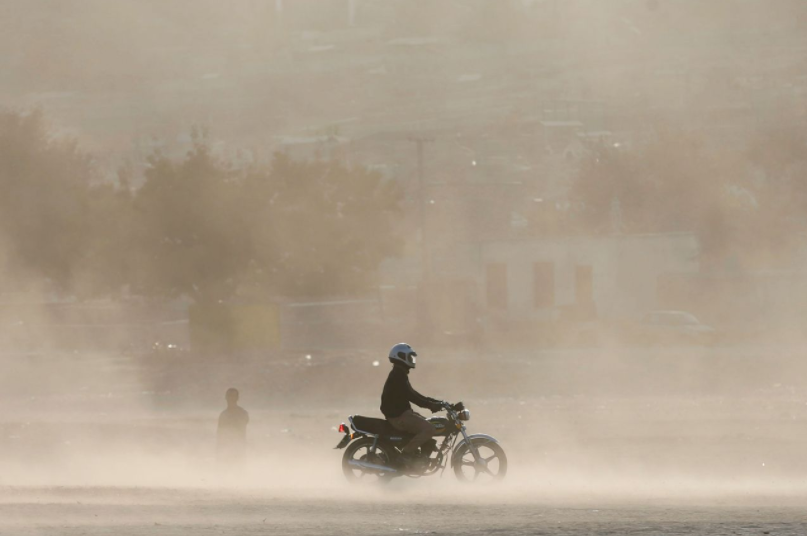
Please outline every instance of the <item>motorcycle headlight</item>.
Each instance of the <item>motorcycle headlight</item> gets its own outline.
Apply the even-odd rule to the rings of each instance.
[[[458,416],[459,420],[463,421],[467,421],[470,420],[470,410],[466,409],[462,410],[462,411],[458,412]]]

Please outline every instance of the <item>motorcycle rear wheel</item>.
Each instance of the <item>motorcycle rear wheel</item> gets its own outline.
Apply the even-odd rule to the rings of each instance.
[[[344,476],[350,483],[365,485],[388,483],[395,474],[391,472],[384,472],[360,467],[350,464],[351,461],[364,461],[378,465],[390,466],[394,458],[392,448],[380,442],[376,445],[375,452],[371,453],[371,448],[374,442],[373,438],[363,438],[347,446],[342,459],[342,468]]]

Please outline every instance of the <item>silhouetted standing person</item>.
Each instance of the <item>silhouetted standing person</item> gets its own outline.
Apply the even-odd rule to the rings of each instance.
[[[236,388],[229,388],[226,393],[227,408],[220,414],[217,432],[217,459],[219,464],[231,467],[242,467],[245,457],[246,445],[246,428],[249,421],[249,416],[247,411],[238,405],[239,393]]]

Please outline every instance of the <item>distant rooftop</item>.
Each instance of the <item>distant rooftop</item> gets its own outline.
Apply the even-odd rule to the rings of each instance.
[[[542,120],[538,123],[545,127],[554,128],[582,128],[583,124],[579,121],[567,120]]]

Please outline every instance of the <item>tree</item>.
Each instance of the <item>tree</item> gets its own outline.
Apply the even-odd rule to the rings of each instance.
[[[401,191],[377,173],[331,161],[295,161],[278,154],[269,165],[240,170],[213,154],[202,131],[193,132],[193,147],[180,162],[156,153],[150,160],[142,187],[132,192],[126,173],[121,174],[118,186],[100,179],[90,156],[80,151],[74,141],[51,136],[40,112],[27,114],[0,112],[0,201],[0,257],[5,279],[19,289],[21,283],[50,282],[51,289],[81,297],[117,294],[127,284],[134,293],[164,297],[188,296],[198,303],[221,303],[242,292],[257,290],[265,294],[297,296],[323,296],[350,293],[372,287],[379,261],[396,252],[401,240],[395,235]]]
[[[0,239],[5,260],[4,273],[6,281],[12,282],[15,288],[50,280],[52,289],[65,292],[73,290],[77,266],[89,253],[87,238],[95,231],[89,218],[95,171],[90,157],[79,150],[75,141],[51,135],[41,112],[23,113],[7,111],[0,113],[0,188],[3,193],[0,197]]]
[[[571,191],[578,229],[590,233],[603,233],[609,230],[609,204],[614,197],[620,200],[627,232],[664,232],[687,231],[696,233],[700,242],[702,259],[720,266],[737,266],[751,269],[780,266],[790,258],[798,232],[804,230],[807,205],[807,160],[804,156],[805,138],[798,132],[767,133],[752,143],[744,157],[729,152],[710,140],[671,128],[657,130],[652,139],[623,154],[612,148],[603,148],[592,155],[585,164]],[[761,179],[748,170],[754,166],[763,171]]]
[[[224,301],[244,291],[283,296],[323,296],[349,293],[372,287],[379,261],[396,252],[400,242],[395,235],[400,190],[378,174],[362,168],[352,168],[333,161],[295,161],[277,154],[270,165],[235,171],[228,163],[213,156],[202,134],[194,134],[194,147],[179,164],[161,155],[153,158],[144,184],[134,197],[136,219],[134,271],[137,277],[136,289],[149,294],[172,296],[187,295],[198,303]]]
[[[594,152],[584,164],[580,174],[572,189],[571,196],[577,211],[578,228],[584,232],[607,233],[612,229],[611,217],[614,200],[618,200],[624,231],[637,233],[694,231],[700,238],[703,252],[710,254],[722,254],[730,241],[736,221],[736,214],[729,214],[728,189],[739,178],[731,160],[723,157],[700,138],[673,128],[658,128],[650,140],[630,150],[622,150],[606,145]]]
[[[402,242],[396,234],[396,221],[400,213],[401,190],[393,183],[385,180],[379,174],[360,167],[349,167],[334,161],[296,161],[277,153],[270,168],[251,173],[246,183],[246,197],[249,201],[255,249],[255,268],[261,272],[259,279],[264,287],[280,295],[317,296],[349,293],[370,288],[375,282],[375,274],[380,261],[397,252]]]
[[[807,131],[801,126],[785,126],[761,131],[749,144],[746,155],[755,172],[745,187],[754,200],[756,207],[753,220],[748,227],[747,234],[755,245],[759,256],[778,264],[786,264],[807,226]]]
[[[135,224],[131,238],[134,248],[134,291],[170,297],[185,295],[197,302],[215,302],[229,298],[235,292],[239,279],[245,271],[251,255],[249,229],[246,225],[247,217],[241,207],[242,189],[238,176],[211,153],[203,133],[195,131],[193,135],[193,147],[182,162],[177,163],[162,155],[155,155],[150,160],[143,185],[134,195]]]
[[[133,207],[133,197],[125,172],[120,172],[118,185],[105,182],[95,185],[87,192],[86,211],[82,217],[85,222],[81,248],[83,252],[74,262],[72,270],[72,292],[81,297],[115,296],[136,278],[132,261],[135,253],[132,242],[135,221]]]
[[[643,177],[640,171],[641,162],[632,153],[625,153],[616,148],[603,146],[599,148],[584,161],[579,176],[572,186],[570,194],[575,222],[571,225],[579,232],[594,234],[607,234],[613,230],[613,208],[616,202],[620,208],[620,227],[626,232],[646,232],[654,227],[650,216],[651,208],[657,197],[655,185]]]
[[[125,238],[131,201],[127,185],[117,186],[101,181],[91,156],[81,151],[74,139],[55,136],[51,133],[41,111],[27,113],[0,112],[0,186],[4,194],[0,197],[0,246],[4,259],[3,276],[17,291],[33,286],[64,294],[88,297],[116,293],[127,280],[127,244]]]

